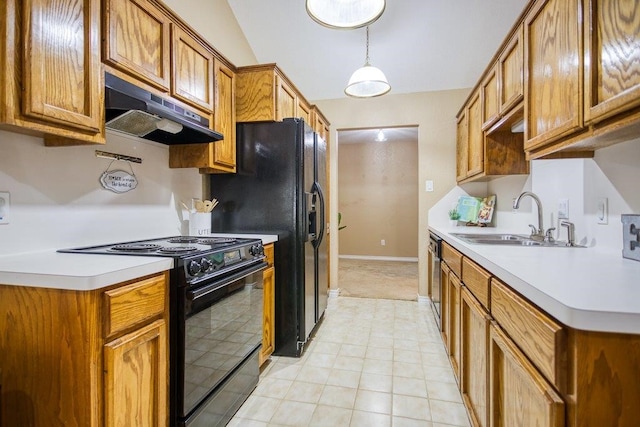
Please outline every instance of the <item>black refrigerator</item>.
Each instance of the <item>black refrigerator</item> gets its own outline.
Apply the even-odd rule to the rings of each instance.
[[[217,198],[220,204],[212,211],[212,233],[237,232],[279,235],[275,245],[275,355],[297,357],[301,355],[308,340],[323,315],[327,305],[328,287],[325,196],[326,182],[326,143],[301,119],[286,119],[281,122],[241,123],[237,124],[237,174],[210,175],[210,189],[211,198]]]

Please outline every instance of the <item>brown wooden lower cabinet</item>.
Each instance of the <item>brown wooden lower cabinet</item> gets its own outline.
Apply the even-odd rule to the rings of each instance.
[[[275,274],[274,259],[275,251],[274,242],[264,246],[265,256],[265,260],[268,265],[267,269],[263,271],[263,329],[262,346],[259,357],[259,363],[261,367],[273,352],[275,347]]]
[[[502,332],[497,324],[493,323],[490,327],[489,369],[490,400],[491,404],[490,417],[490,427],[497,427],[533,426],[540,427],[561,427],[565,425],[565,408],[563,400],[510,339]]]
[[[448,345],[448,349],[453,370],[457,380],[460,381],[460,297],[461,283],[457,276],[452,273],[449,275],[448,292],[449,298],[448,302],[449,306],[448,312],[449,318],[448,322],[449,326]]]
[[[0,285],[0,381],[2,385],[0,426],[61,426],[166,426],[168,399],[168,345],[167,340],[168,298],[167,293],[168,273],[161,273],[102,289],[87,291]]]
[[[460,388],[463,400],[468,409],[473,425],[484,427],[489,425],[489,399],[488,380],[489,336],[490,316],[467,288],[463,286],[461,293],[461,329],[460,343],[461,351]]]

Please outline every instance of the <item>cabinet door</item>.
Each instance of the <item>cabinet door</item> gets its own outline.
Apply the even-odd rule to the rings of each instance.
[[[53,3],[46,0],[25,0],[20,2],[23,28],[22,33],[23,38],[22,53],[23,61],[22,77],[24,84],[24,92],[21,96],[22,113],[27,117],[54,124],[60,124],[73,129],[95,133],[100,132],[103,125],[104,109],[103,104],[104,92],[99,53],[100,39],[99,28],[100,0],[64,0]]]
[[[490,400],[491,404],[490,417],[490,426],[495,427],[529,426],[534,427],[560,427],[565,425],[564,406],[562,399],[496,324],[491,324],[490,329]]]
[[[536,148],[570,134],[581,128],[583,116],[582,111],[582,94],[583,88],[581,74],[583,60],[581,52],[582,41],[581,12],[581,0],[538,0],[525,19],[525,54],[526,62],[525,115],[527,125],[525,131],[525,149]]]
[[[497,66],[494,65],[483,81],[481,86],[482,108],[482,131],[488,128],[498,120],[499,116],[498,93],[498,83]]]
[[[104,62],[145,82],[165,92],[169,92],[170,76],[170,19],[147,0],[105,0],[104,47]]]
[[[275,341],[275,267],[271,267],[264,270],[263,277],[263,289],[264,295],[263,304],[263,329],[262,348],[260,354],[260,366],[264,363],[273,352]]]
[[[448,343],[448,350],[453,370],[455,375],[458,380],[460,379],[460,361],[461,357],[460,350],[460,297],[461,283],[458,277],[451,272],[448,277],[449,283],[448,288],[448,325],[449,329],[447,345]]]
[[[490,317],[486,311],[472,295],[467,288],[463,287],[461,293],[461,311],[460,342],[461,350],[460,387],[463,398],[475,425],[483,427],[488,426],[488,400],[489,396],[488,383],[489,331]]]
[[[501,115],[505,115],[523,99],[523,70],[524,66],[523,61],[523,28],[522,24],[512,37],[498,59],[498,64],[499,110]]]
[[[286,118],[296,117],[297,101],[297,97],[295,92],[280,76],[276,74],[276,120],[281,121]]]
[[[313,124],[311,120],[311,107],[300,97],[298,98],[297,107],[297,112],[296,116],[304,119],[305,122],[311,126],[313,126]]]
[[[232,70],[216,60],[215,63],[215,100],[214,129],[224,134],[224,140],[213,143],[214,145],[214,157],[213,162],[219,169],[231,172],[236,172],[236,143],[235,88],[235,74]]]
[[[468,154],[468,128],[466,108],[458,115],[457,126],[456,155],[456,178],[458,182],[466,178],[467,174]]]
[[[467,178],[478,174],[484,171],[484,135],[482,129],[482,107],[479,90],[470,100],[467,113],[468,119],[468,146],[467,169]]]
[[[172,58],[172,76],[171,95],[194,107],[201,109],[209,114],[214,111],[214,58],[213,53],[176,25],[172,25],[172,37],[173,41]]]
[[[105,426],[145,426],[154,427],[167,424],[167,407],[168,403],[167,380],[167,336],[165,320],[158,320],[105,345],[104,350]]]
[[[448,352],[449,320],[449,276],[451,273],[450,269],[446,263],[441,261],[441,284],[442,288],[441,301],[441,332],[445,346]]]
[[[585,122],[597,122],[640,105],[640,4],[636,1],[623,2],[616,0],[589,0],[585,9]]]

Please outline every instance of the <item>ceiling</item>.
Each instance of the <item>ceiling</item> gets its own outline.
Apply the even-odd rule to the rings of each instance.
[[[370,28],[370,62],[385,73],[392,87],[391,94],[466,88],[474,85],[525,6],[527,0],[388,0],[385,12]],[[365,28],[353,30],[335,30],[326,28],[316,23],[307,15],[304,0],[227,0],[259,63],[277,63],[307,99],[313,102],[318,100],[344,98],[344,88],[351,74],[365,63]]]

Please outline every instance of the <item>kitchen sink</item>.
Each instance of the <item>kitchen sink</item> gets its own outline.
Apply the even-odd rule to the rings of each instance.
[[[468,243],[475,244],[501,245],[512,246],[558,247],[569,247],[565,241],[541,241],[535,240],[528,236],[516,234],[502,234],[498,233],[494,234],[464,233],[451,233],[451,235]],[[576,245],[572,247],[585,247],[583,246]]]

